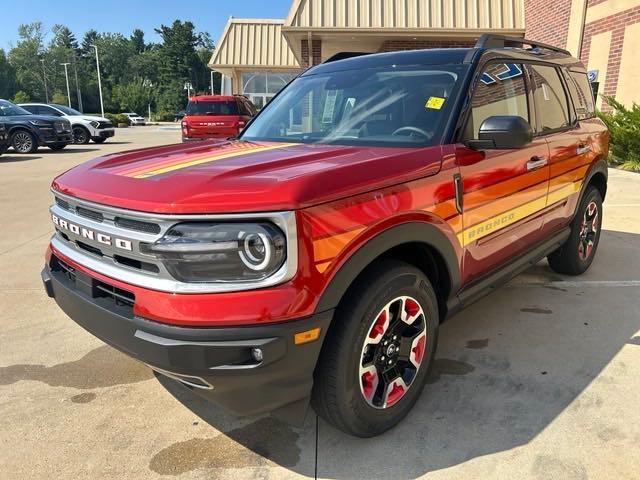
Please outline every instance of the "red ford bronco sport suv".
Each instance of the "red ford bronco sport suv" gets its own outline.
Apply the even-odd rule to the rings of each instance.
[[[188,104],[185,115],[181,121],[182,141],[214,139],[224,139],[237,136],[249,121],[256,113],[255,107],[248,99],[241,95],[223,96],[202,95],[191,97]]]
[[[593,261],[599,239],[607,177],[608,132],[594,114],[593,97],[583,65],[565,51],[534,42],[486,35],[473,48],[410,51],[376,54],[341,54],[307,70],[277,95],[250,123],[236,140],[207,144],[174,145],[108,155],[78,166],[54,179],[51,215],[55,228],[42,276],[48,293],[73,320],[107,343],[238,414],[272,413],[299,422],[311,401],[317,413],[345,432],[362,437],[379,434],[399,422],[419,399],[436,349],[439,324],[461,308],[545,257],[554,271],[575,276],[585,271]]]

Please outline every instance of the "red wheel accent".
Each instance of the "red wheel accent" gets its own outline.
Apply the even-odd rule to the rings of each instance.
[[[416,299],[406,296],[396,298],[385,305],[375,318],[365,337],[360,358],[358,380],[362,396],[371,407],[379,409],[387,408],[397,403],[411,386],[424,359],[427,339],[427,324],[424,310]]]
[[[579,235],[578,252],[579,258],[585,261],[589,258],[593,251],[598,230],[598,209],[597,204],[592,200],[585,209]]]

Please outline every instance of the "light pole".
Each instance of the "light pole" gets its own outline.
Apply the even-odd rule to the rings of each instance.
[[[89,46],[95,49],[96,61],[98,80],[99,93],[101,108],[101,114],[103,118],[104,116],[104,108],[102,92],[101,83],[100,67],[99,62],[98,49],[96,45],[93,44]]]
[[[69,85],[68,68],[69,62],[64,62],[66,63],[61,63],[60,65],[64,66],[66,82],[67,91],[68,105],[71,109],[70,89]]]
[[[76,89],[76,93],[77,97],[78,107],[81,113],[84,113],[83,106],[81,91],[79,86],[77,68],[76,55],[74,51],[73,58],[73,62],[75,77]]]
[[[151,109],[150,105],[151,97],[150,89],[153,87],[153,83],[149,79],[145,79],[143,82],[143,86],[149,89],[148,102],[148,113],[149,123],[151,123]]]
[[[191,92],[192,84],[189,82],[185,82],[184,86],[184,90],[187,90],[188,100],[191,98]]]
[[[45,61],[44,59],[40,59],[41,63],[42,63],[43,71],[44,86],[45,92],[46,103],[49,103],[48,91],[47,86],[46,76]]]
[[[212,69],[210,72],[210,85],[211,95],[214,95],[214,82],[213,75],[214,73]]]

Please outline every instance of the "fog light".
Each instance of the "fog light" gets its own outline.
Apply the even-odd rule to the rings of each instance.
[[[258,348],[252,348],[251,351],[251,355],[253,359],[257,362],[262,362],[263,358],[263,353],[262,349]]]

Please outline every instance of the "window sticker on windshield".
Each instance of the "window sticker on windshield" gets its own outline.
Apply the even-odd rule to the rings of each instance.
[[[427,102],[425,104],[425,108],[433,109],[437,109],[437,110],[441,109],[445,101],[445,98],[432,96],[428,98]]]

